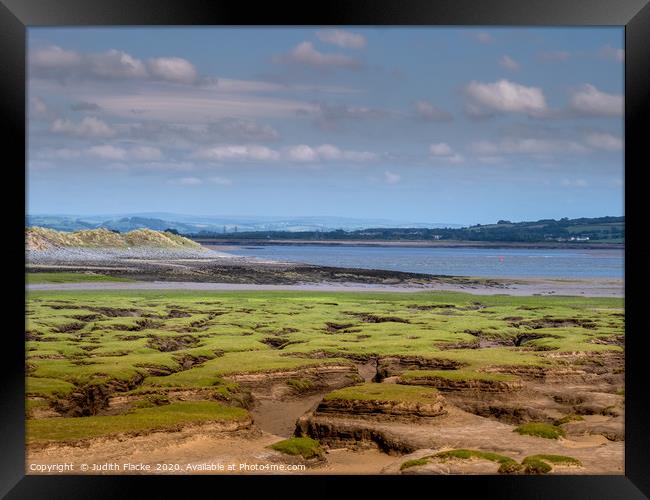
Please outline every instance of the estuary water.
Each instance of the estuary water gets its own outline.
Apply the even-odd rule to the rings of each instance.
[[[363,247],[359,246],[317,245],[254,245],[248,246],[229,246],[226,251],[233,255],[288,262],[306,263],[327,266],[389,270],[440,275],[487,277],[589,278],[601,278],[624,279],[624,249],[574,249],[478,248],[426,248],[383,246]]]

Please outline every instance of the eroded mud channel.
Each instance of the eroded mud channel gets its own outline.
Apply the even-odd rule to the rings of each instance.
[[[248,463],[307,466],[302,473],[479,474],[622,474],[624,455],[624,341],[621,304],[614,299],[489,299],[444,295],[400,298],[335,294],[144,294],[134,297],[117,294],[78,295],[41,293],[31,296],[28,314],[28,463],[77,463],[140,462],[152,464]],[[159,473],[216,473],[220,471],[184,468]]]

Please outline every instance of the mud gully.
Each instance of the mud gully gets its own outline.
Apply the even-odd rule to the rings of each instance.
[[[225,298],[203,295],[202,301],[189,294],[168,299],[161,294],[98,296],[34,293],[30,298],[27,333],[28,357],[28,463],[109,463],[182,464],[182,470],[163,470],[159,473],[216,473],[199,467],[202,463],[305,464],[303,473],[472,474],[546,473],[551,474],[623,474],[624,375],[621,309],[589,306],[584,314],[536,310],[522,302],[521,316],[503,315],[500,298],[482,300],[458,294],[452,303],[446,295],[400,298],[398,304],[372,295],[372,312],[368,299],[350,295],[349,303],[334,295],[261,297],[232,294]],[[435,338],[433,325],[459,321],[444,341]],[[410,341],[431,350],[426,354],[407,354]],[[314,319],[308,311],[328,305],[334,311]],[[498,334],[490,333],[490,320],[508,327]],[[490,361],[495,351],[503,354],[499,363]],[[561,307],[560,298],[548,299],[552,307]],[[366,351],[359,345],[365,341],[376,341]]]

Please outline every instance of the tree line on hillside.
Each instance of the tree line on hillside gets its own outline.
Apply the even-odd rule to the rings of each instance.
[[[343,241],[419,241],[442,240],[487,242],[523,242],[527,243],[548,241],[569,242],[623,242],[625,234],[624,217],[599,217],[601,218],[553,219],[545,219],[532,222],[513,223],[506,220],[500,220],[496,224],[484,225],[479,224],[462,228],[374,228],[346,231],[341,229],[329,231],[309,231],[293,232],[287,231],[219,232],[202,231],[197,233],[183,235],[192,239],[239,240],[258,240]]]

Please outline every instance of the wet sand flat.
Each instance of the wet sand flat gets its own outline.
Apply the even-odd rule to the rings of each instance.
[[[461,285],[443,283],[432,285],[395,285],[348,283],[263,284],[192,282],[167,282],[160,281],[144,282],[99,282],[77,283],[47,283],[27,285],[27,291],[102,290],[187,290],[210,291],[313,291],[336,292],[399,292],[409,293],[441,290],[442,291],[455,291],[481,295],[505,295],[520,296],[543,295],[560,295],[594,297],[624,297],[624,286],[622,280],[531,280],[522,280],[500,287],[473,285]]]

